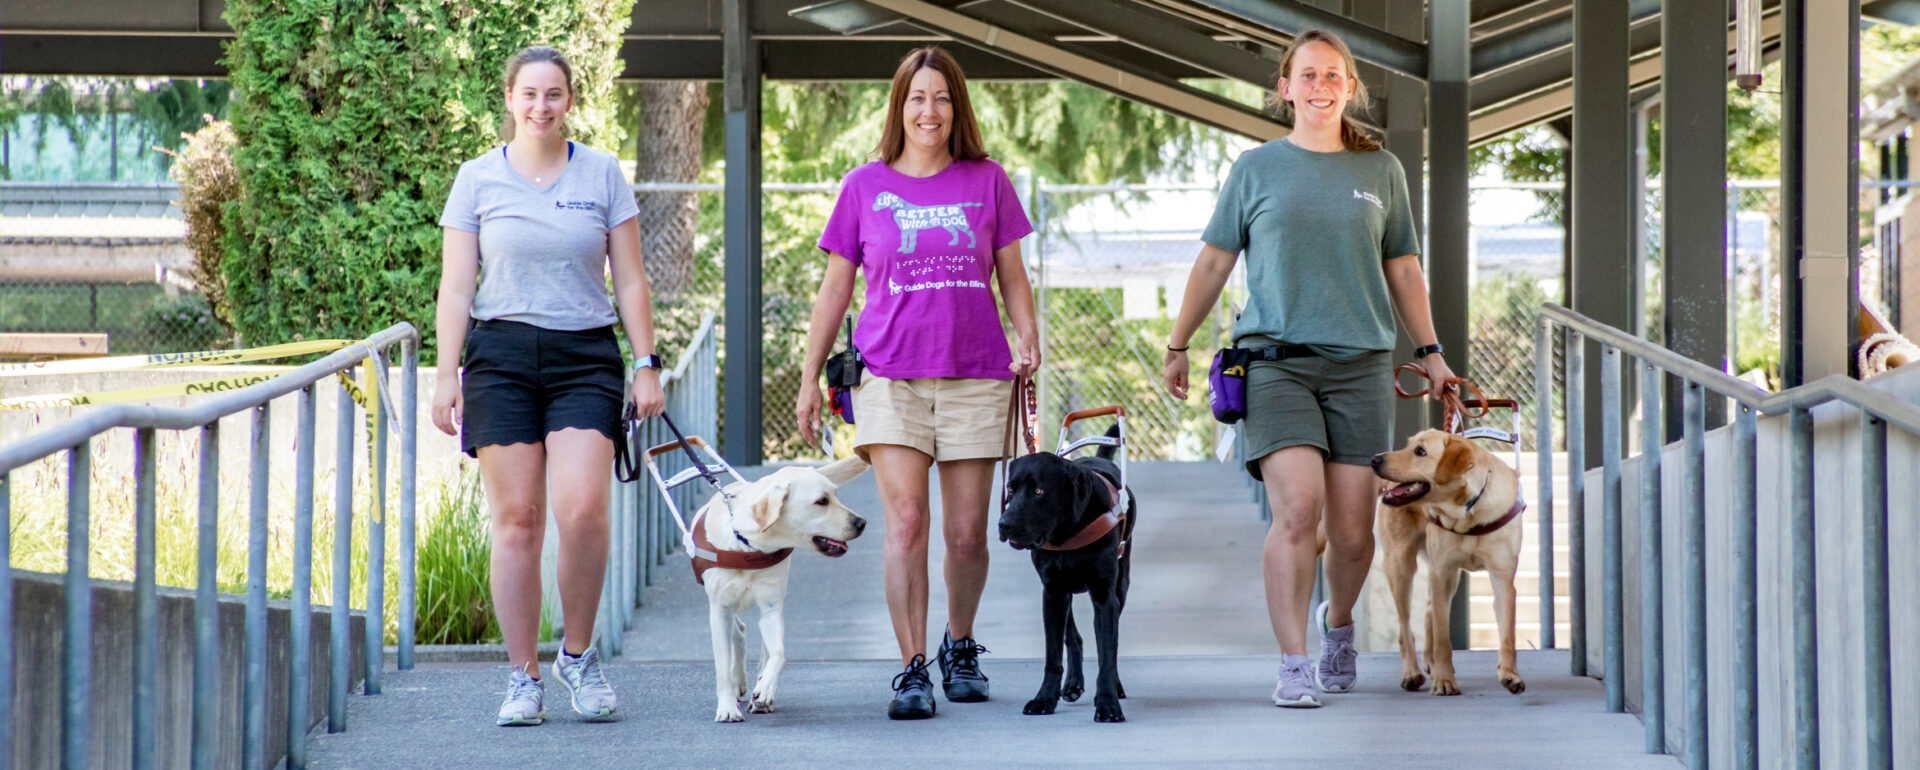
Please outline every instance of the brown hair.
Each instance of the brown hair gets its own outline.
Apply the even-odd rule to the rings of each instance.
[[[1367,109],[1370,103],[1367,86],[1359,79],[1355,60],[1349,48],[1342,39],[1330,32],[1315,29],[1306,31],[1296,37],[1293,44],[1281,58],[1275,80],[1276,88],[1268,95],[1268,105],[1284,112],[1292,109],[1278,85],[1280,79],[1290,79],[1294,54],[1310,42],[1318,42],[1328,45],[1340,55],[1349,78],[1354,85],[1354,92],[1346,107],[1347,112]],[[1381,143],[1344,113],[1341,117],[1341,140],[1345,149],[1356,152],[1370,152],[1382,149]]]
[[[562,71],[567,84],[568,95],[575,95],[573,70],[565,56],[559,50],[545,46],[528,46],[509,57],[504,67],[503,80],[503,91],[511,92],[522,67],[528,64],[543,62],[554,64]],[[503,141],[511,141],[514,136],[513,117],[510,110],[505,115],[498,133]],[[563,119],[561,127],[562,137],[569,136],[570,131]]]
[[[914,77],[922,68],[930,68],[940,73],[945,80],[952,99],[954,116],[948,142],[948,150],[954,161],[988,159],[969,98],[964,77],[957,62],[948,52],[937,46],[928,46],[911,51],[902,61],[893,76],[889,105],[881,139],[873,154],[880,160],[890,164],[899,158],[904,151],[905,133],[903,126],[904,106]]]

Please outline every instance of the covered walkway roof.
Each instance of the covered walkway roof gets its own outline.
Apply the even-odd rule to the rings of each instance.
[[[847,0],[810,5],[799,0],[749,0],[751,25],[766,78],[795,80],[880,80],[888,78],[904,45],[953,39],[970,45],[956,52],[970,75],[984,79],[1075,78],[1139,99],[1169,84],[1176,88],[1174,111],[1253,136],[1285,130],[1274,118],[1177,84],[1180,80],[1212,77],[1270,86],[1279,54],[1299,30],[1316,26],[1342,33],[1362,60],[1387,70],[1426,80],[1429,58],[1424,35],[1388,32],[1410,3],[1372,0]],[[10,74],[223,77],[222,43],[232,38],[223,0],[13,0],[0,18],[0,70]],[[1474,0],[1471,4],[1471,141],[1478,143],[1519,127],[1565,118],[1572,112],[1573,0]],[[724,73],[722,0],[650,0],[637,4],[623,49],[624,79],[721,79]],[[1649,94],[1660,78],[1660,0],[1630,1],[1630,86]],[[1920,18],[1920,0],[1877,0],[1863,4],[1863,13],[1906,21]],[[1770,46],[1779,37],[1779,0],[1767,0],[1768,23],[1763,34]],[[1035,43],[1018,52],[1003,41],[1015,37]],[[1417,8],[1413,29],[1425,30],[1425,8]]]

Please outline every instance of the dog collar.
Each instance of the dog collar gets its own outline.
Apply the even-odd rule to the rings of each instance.
[[[1526,504],[1524,498],[1516,496],[1516,500],[1508,512],[1498,519],[1475,526],[1463,532],[1447,526],[1434,513],[1428,512],[1428,522],[1440,527],[1464,536],[1480,536],[1499,530],[1525,510]]]
[[[1072,551],[1084,548],[1102,539],[1125,521],[1125,509],[1127,501],[1124,491],[1103,474],[1093,472],[1108,490],[1109,498],[1112,504],[1109,511],[1098,517],[1066,542],[1058,545],[1044,543],[1039,546],[1042,550],[1057,551]],[[1119,556],[1125,556],[1126,542],[1123,536],[1119,550]]]
[[[773,552],[759,552],[722,551],[713,546],[704,531],[704,511],[695,517],[691,527],[694,546],[691,555],[692,567],[697,583],[704,585],[704,574],[706,570],[713,568],[750,571],[769,568],[780,564],[790,556],[793,548],[786,548]],[[735,536],[745,543],[745,539],[736,531]]]

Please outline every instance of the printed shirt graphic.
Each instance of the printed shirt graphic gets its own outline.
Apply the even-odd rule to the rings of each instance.
[[[865,273],[867,288],[854,339],[874,374],[894,379],[945,377],[1009,379],[1010,352],[992,289],[995,251],[1033,232],[1005,171],[992,160],[958,161],[928,178],[910,177],[876,161],[848,173],[818,247],[846,258]]]
[[[1230,252],[1244,252],[1248,268],[1249,302],[1235,324],[1234,338],[1255,337],[1256,341],[1238,343],[1250,347],[1283,342],[1311,346],[1319,355],[1342,362],[1371,351],[1393,349],[1396,321],[1381,261],[1419,253],[1404,173],[1396,157],[1386,152],[1313,152],[1280,138],[1245,152],[1235,162],[1221,190],[1213,216],[1201,238],[1207,243]]]

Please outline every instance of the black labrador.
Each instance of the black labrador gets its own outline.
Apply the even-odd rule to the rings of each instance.
[[[1072,594],[1088,592],[1094,608],[1099,664],[1095,703],[1096,722],[1124,722],[1119,700],[1126,696],[1117,672],[1118,623],[1128,591],[1135,509],[1131,493],[1125,494],[1124,518],[1107,533],[1072,550],[1051,550],[1090,536],[1089,529],[1114,510],[1120,477],[1112,447],[1101,447],[1095,456],[1071,461],[1045,451],[1016,458],[1009,465],[1005,505],[999,524],[1000,539],[1017,549],[1032,550],[1032,561],[1043,585],[1043,610],[1046,644],[1046,666],[1042,686],[1022,712],[1028,715],[1053,714],[1061,697],[1074,702],[1084,693],[1083,642],[1072,616]],[[1064,688],[1062,658],[1063,640],[1067,656]],[[1108,431],[1107,436],[1118,436],[1117,427]]]

